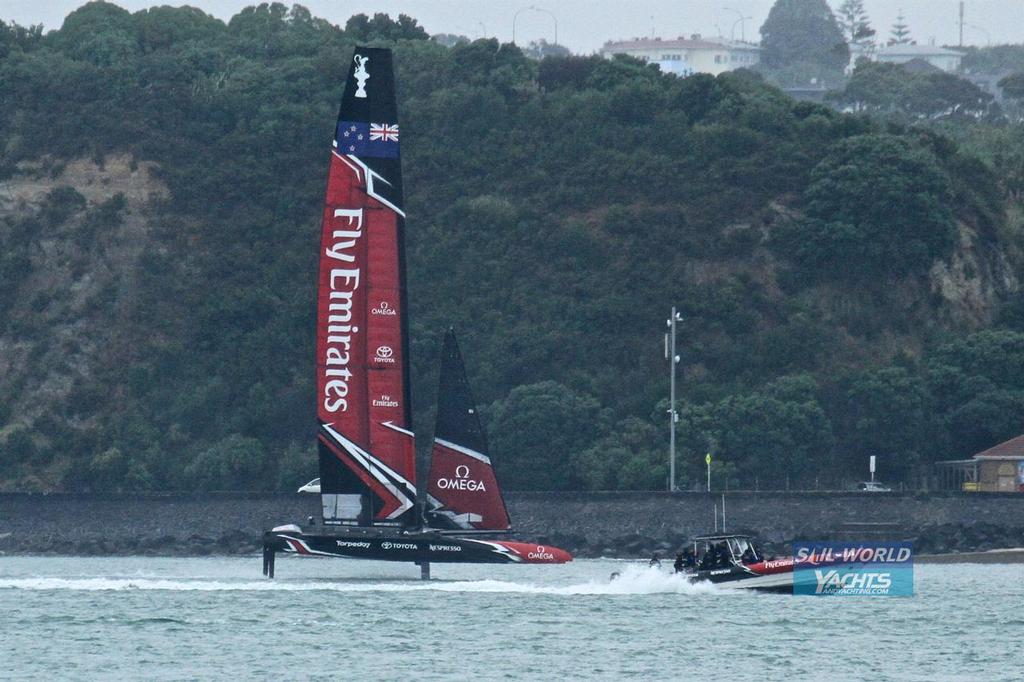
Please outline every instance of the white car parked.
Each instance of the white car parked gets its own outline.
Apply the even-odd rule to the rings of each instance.
[[[320,478],[316,478],[307,483],[299,488],[296,492],[303,493],[313,493],[320,494]]]

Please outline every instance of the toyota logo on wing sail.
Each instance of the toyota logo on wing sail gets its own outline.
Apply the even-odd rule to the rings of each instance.
[[[375,361],[383,363],[395,363],[394,352],[391,346],[381,345],[375,350]]]
[[[463,464],[455,467],[454,474],[454,478],[439,478],[437,481],[438,488],[445,490],[466,490],[476,492],[486,492],[485,483],[481,480],[470,479],[470,468]]]

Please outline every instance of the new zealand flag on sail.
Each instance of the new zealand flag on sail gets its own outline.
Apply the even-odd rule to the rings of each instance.
[[[397,123],[375,123],[344,121],[339,121],[336,133],[337,150],[341,154],[350,154],[360,157],[393,158],[399,158],[399,127]]]

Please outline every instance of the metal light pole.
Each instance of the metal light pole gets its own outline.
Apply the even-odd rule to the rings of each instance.
[[[963,0],[959,1],[959,19],[958,23],[959,27],[959,34],[958,47],[963,47],[964,21],[964,4]]]
[[[738,18],[733,24],[731,32],[731,39],[734,39],[734,31],[736,23],[739,23],[741,27],[741,41],[745,42],[745,20],[753,18],[745,15],[740,11],[729,7],[723,7],[723,11],[729,11],[737,14]]]
[[[516,43],[516,25],[519,15],[523,12],[533,8],[528,7],[524,7],[514,12],[513,23],[512,40],[512,44],[515,45]]]
[[[548,14],[553,19],[554,25],[554,44],[558,46],[558,21],[556,15],[552,12],[546,9],[539,7],[533,6],[529,9],[533,9],[535,11]]]
[[[669,478],[668,487],[669,491],[676,491],[675,463],[676,459],[675,448],[675,430],[678,419],[678,413],[676,409],[676,366],[680,359],[676,352],[676,337],[677,323],[683,321],[682,315],[678,313],[673,305],[671,312],[671,317],[666,322],[669,331],[666,335],[665,352],[666,359],[670,359],[670,406],[668,411],[670,418],[670,433]]]
[[[513,44],[516,44],[516,32],[518,16],[525,11],[534,11],[548,14],[553,19],[554,25],[554,44],[558,45],[558,21],[556,15],[552,12],[543,8],[535,6],[531,6],[527,7],[524,7],[516,11],[513,18],[513,29],[512,40]]]

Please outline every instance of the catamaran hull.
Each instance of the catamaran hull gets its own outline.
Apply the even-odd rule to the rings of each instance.
[[[391,533],[368,530],[364,532],[314,534],[288,531],[270,531],[264,534],[264,554],[280,552],[308,556],[319,556],[417,563],[503,563],[558,564],[573,560],[570,554],[558,548],[527,543],[450,537],[434,533]]]

